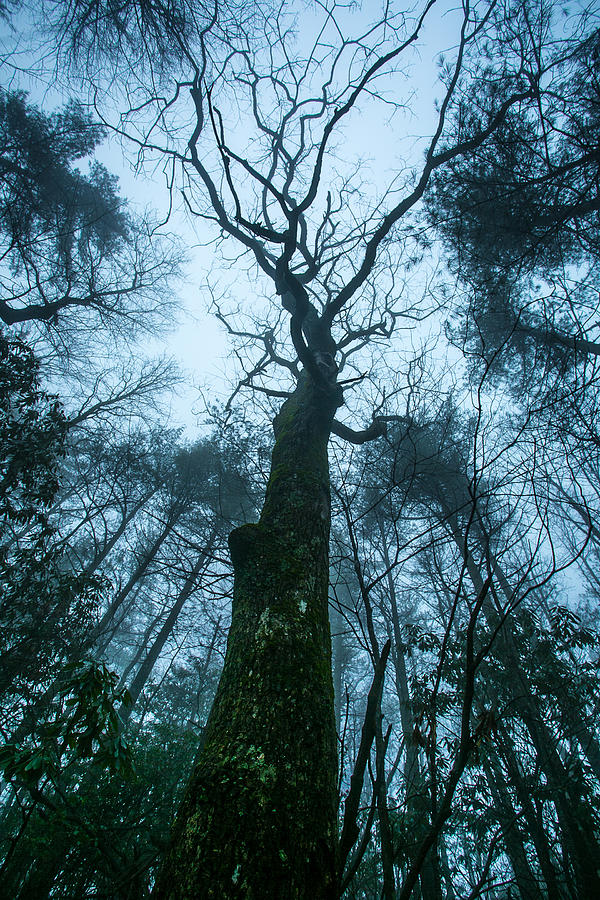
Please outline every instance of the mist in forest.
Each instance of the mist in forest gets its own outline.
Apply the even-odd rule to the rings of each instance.
[[[338,0],[0,0],[0,895],[17,900],[85,898],[184,900],[589,900],[600,895],[600,530],[600,273],[600,18],[597,3],[563,6],[550,0],[487,0],[345,3]]]

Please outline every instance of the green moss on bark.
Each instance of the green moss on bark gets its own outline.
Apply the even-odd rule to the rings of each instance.
[[[288,898],[292,900],[319,900],[336,896],[336,788],[337,766],[329,628],[327,611],[329,518],[330,514],[327,444],[334,404],[317,395],[308,379],[303,379],[294,395],[284,405],[274,424],[276,440],[266,498],[259,523],[236,529],[229,538],[235,577],[233,613],[224,670],[207,727],[205,744],[178,815],[169,852],[155,894],[161,898]]]

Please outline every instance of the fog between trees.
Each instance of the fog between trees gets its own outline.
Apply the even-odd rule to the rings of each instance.
[[[597,8],[532,2],[397,5],[287,4],[42,0],[23,10],[5,1],[0,166],[0,396],[2,451],[0,479],[0,669],[2,804],[0,883],[5,896],[20,898],[424,898],[588,898],[600,896],[600,794],[598,560],[599,445],[597,426],[600,49]],[[192,439],[165,419],[170,396],[190,375],[144,349],[169,339],[184,270],[200,283],[201,315],[213,314],[231,343],[226,401],[204,396],[202,427]],[[145,213],[124,198],[115,175],[95,158],[106,142],[123,153],[161,213]]]

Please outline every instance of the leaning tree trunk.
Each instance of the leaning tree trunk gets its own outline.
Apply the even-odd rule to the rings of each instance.
[[[208,561],[211,548],[216,536],[216,529],[213,529],[206,548],[201,551],[171,609],[128,688],[129,697],[128,702],[123,704],[119,711],[119,716],[123,725],[127,723],[133,711],[135,705],[151,674],[168,639],[173,631],[176,622],[186,601],[195,589],[199,574]]]
[[[235,576],[232,620],[223,672],[206,730],[205,743],[179,811],[155,895],[159,898],[229,898],[295,900],[322,900],[336,896],[337,764],[328,608],[328,553],[330,502],[327,445],[335,404],[319,393],[305,375],[294,393],[284,404],[273,425],[276,439],[264,507],[258,524],[241,526],[230,534],[230,547]]]

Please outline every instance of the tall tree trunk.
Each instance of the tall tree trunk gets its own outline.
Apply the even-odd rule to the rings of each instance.
[[[93,575],[102,564],[108,556],[126,530],[128,526],[138,513],[149,501],[157,492],[157,488],[153,488],[151,491],[142,497],[128,510],[124,514],[119,526],[96,554],[84,571],[87,576]]]
[[[431,820],[431,811],[428,807],[424,774],[419,757],[419,748],[414,738],[415,722],[412,710],[397,598],[386,536],[381,517],[377,515],[377,521],[385,570],[393,633],[393,647],[392,658],[394,665],[396,690],[399,702],[401,723],[405,746],[405,756],[404,775],[406,787],[405,805],[409,819],[419,823],[424,832]],[[421,900],[441,900],[441,876],[439,867],[438,844],[437,839],[424,860],[420,875]],[[416,845],[422,835],[413,835]]]
[[[528,730],[542,769],[546,776],[548,786],[552,789],[554,803],[568,856],[565,860],[565,869],[568,870],[568,861],[572,864],[574,878],[579,896],[600,896],[600,868],[596,862],[600,857],[600,843],[589,801],[582,793],[582,785],[571,778],[561,759],[557,747],[558,739],[548,726],[534,697],[530,684],[520,663],[513,633],[506,623],[499,632],[498,643],[512,693],[514,706]],[[494,559],[494,567],[501,587],[508,603],[512,603],[514,598],[509,583]]]
[[[336,897],[337,767],[328,605],[330,501],[327,444],[336,401],[318,392],[306,374],[273,422],[276,440],[264,506],[258,524],[241,526],[229,535],[234,574],[233,614],[224,668],[206,730],[205,743],[176,819],[169,850],[154,893],[159,898],[240,898],[262,900],[266,895],[283,900],[320,900]]]
[[[447,900],[456,900],[456,895],[453,884],[452,872],[446,847],[446,842],[443,835],[438,843],[439,849],[440,884],[443,884],[445,892],[441,894]]]
[[[376,717],[375,737],[376,755],[376,777],[374,787],[379,826],[379,840],[383,879],[382,900],[394,900],[396,895],[394,865],[394,858],[391,821],[390,821],[385,773],[385,758],[387,743],[382,731],[382,716],[379,710]]]
[[[569,862],[573,865],[573,873],[578,892],[582,897],[600,896],[600,869],[595,862],[600,856],[600,845],[588,803],[567,773],[556,747],[556,738],[547,727],[539,710],[530,685],[520,663],[508,619],[499,630],[496,640],[496,652],[505,669],[507,682],[512,696],[512,704],[528,731],[549,787],[552,789],[553,799],[568,856],[565,860],[565,869],[567,873]],[[480,590],[483,579],[474,561],[454,527],[453,533],[476,591]],[[510,607],[514,601],[512,590],[497,561],[491,557],[494,573]],[[494,625],[494,612],[488,607],[483,609],[490,623]]]
[[[511,737],[499,723],[497,727],[497,740],[500,752],[506,765],[509,781],[515,791],[516,797],[520,805],[527,833],[535,849],[538,860],[549,898],[566,898],[566,892],[559,878],[553,862],[550,844],[542,822],[536,810],[530,793],[530,789],[524,780]]]
[[[200,572],[208,560],[210,551],[215,535],[214,529],[209,539],[206,550],[201,551],[171,609],[129,687],[130,702],[126,705],[122,706],[119,714],[124,725],[132,714],[133,708],[154,668],[165,644],[172,632],[178,617],[187,599],[195,588]]]
[[[513,871],[521,900],[542,900],[543,895],[537,880],[529,864],[518,822],[519,817],[513,805],[499,761],[491,751],[487,756],[483,757],[482,763],[494,802],[494,809],[498,822],[501,827],[505,849]]]
[[[532,699],[527,696],[515,696],[515,705],[528,730],[549,786],[552,790],[553,799],[569,860],[573,867],[573,873],[579,897],[600,897],[600,868],[597,863],[600,858],[600,848],[588,800],[581,795],[580,787],[570,777],[561,760],[555,745],[555,739],[546,726]],[[565,858],[565,869],[569,862]]]
[[[194,708],[188,721],[188,727],[196,726],[197,728],[202,722],[202,702],[209,690],[208,677],[213,656],[215,652],[215,648],[221,633],[221,617],[219,617],[213,627],[212,635],[201,667],[199,668],[197,678],[198,687],[196,693]],[[202,728],[204,732],[204,724]]]
[[[155,537],[151,545],[145,548],[139,558],[135,569],[124,586],[117,593],[95,627],[91,632],[88,638],[89,645],[96,643],[97,655],[101,656],[105,651],[113,636],[110,630],[111,625],[114,621],[116,615],[131,592],[145,575],[149,566],[154,560],[163,544],[173,531],[184,510],[179,506],[175,512],[171,512],[160,531]]]
[[[573,739],[577,741],[596,779],[600,782],[600,744],[595,733],[590,728],[584,719],[582,710],[578,706],[570,704],[569,697],[564,700],[559,697],[559,702],[566,732]]]
[[[330,621],[332,633],[332,646],[333,660],[332,664],[334,689],[334,714],[337,734],[342,735],[342,714],[344,699],[344,686],[343,682],[345,649],[344,644],[344,635],[343,633],[344,621],[337,609],[334,606],[331,610]]]
[[[600,896],[600,873],[596,861],[600,858],[598,841],[588,801],[582,796],[577,784],[570,777],[557,750],[555,737],[547,727],[533,698],[527,691],[528,686],[516,659],[505,653],[504,662],[509,679],[513,687],[513,704],[528,731],[552,795],[565,847],[568,851],[568,858],[564,859],[565,869],[572,863],[578,894],[583,897]],[[519,694],[519,683],[524,687]]]

